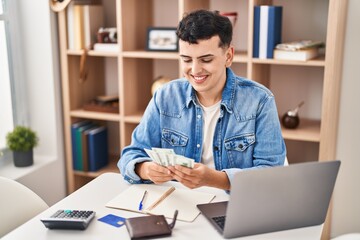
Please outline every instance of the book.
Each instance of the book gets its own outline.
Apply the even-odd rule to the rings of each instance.
[[[84,9],[82,5],[74,5],[73,10],[74,10],[73,13],[74,25],[73,23],[74,29],[74,37],[73,35],[74,41],[74,49],[72,50],[80,50],[84,48],[85,47],[84,30]]]
[[[119,52],[119,47],[117,43],[95,43],[94,46],[94,51],[113,52]]]
[[[119,113],[119,102],[117,101],[102,102],[95,99],[89,102],[84,104],[83,106],[83,110],[90,111],[98,112],[115,113]]]
[[[97,38],[97,33],[99,29],[104,25],[104,11],[102,5],[88,4],[70,3],[67,9],[67,18],[68,40],[68,48],[72,50],[80,50],[86,48],[91,49]]]
[[[77,129],[83,126],[91,123],[90,121],[87,120],[83,121],[82,121],[74,123],[71,126],[71,133],[72,151],[73,169],[79,169],[82,167],[78,166],[79,162],[77,159],[78,153],[78,148],[76,139],[76,135]]]
[[[281,42],[282,15],[282,6],[267,6],[254,6],[254,22],[253,45],[253,57],[262,59],[273,58],[273,51],[276,45]]]
[[[93,44],[97,41],[97,33],[100,27],[101,28],[104,24],[104,16],[103,11],[104,13],[103,6],[101,5],[85,5],[81,7],[83,7],[84,15],[83,14],[84,20],[84,43],[86,48],[91,49],[93,48]]]
[[[98,128],[95,124],[94,126],[82,132],[81,136],[82,148],[82,170],[85,171],[89,171],[89,156],[88,151],[89,153],[88,146],[88,138],[89,132],[97,128]],[[80,168],[81,170],[81,167]]]
[[[276,49],[291,51],[295,51],[300,50],[311,48],[320,48],[325,46],[324,42],[319,41],[307,40],[299,40],[301,41],[296,41],[290,42],[280,43],[276,45]]]
[[[107,129],[105,126],[102,126],[92,129],[86,131],[86,135],[87,139],[86,143],[83,143],[83,146],[86,146],[87,152],[88,170],[91,171],[96,171],[105,166],[108,164],[108,138]],[[84,161],[86,160],[84,156]]]
[[[68,43],[67,41],[68,47],[68,49],[75,49],[74,31],[74,3],[72,2],[70,2],[66,10],[67,18],[67,30],[68,36],[67,34]]]
[[[119,96],[117,95],[99,95],[101,96],[96,96],[96,101],[103,103],[114,102],[119,101]]]
[[[294,51],[289,51],[285,50],[277,49],[274,50],[274,59],[283,60],[291,60],[302,61],[306,61],[310,59],[316,58],[318,55],[318,48],[308,48],[306,49]]]
[[[201,192],[194,190],[188,189],[176,188],[171,186],[150,184],[134,184],[118,195],[107,203],[106,207],[155,215],[163,215],[167,218],[172,218],[176,210],[178,210],[178,214],[177,219],[181,221],[191,222],[195,220],[200,213],[196,205],[198,204],[211,202],[215,195],[213,194]],[[143,209],[139,211],[139,204],[143,196],[145,191],[147,191],[147,195],[143,202]]]
[[[89,130],[86,130],[82,132],[82,140],[81,138],[82,144],[82,159],[83,157],[82,166],[79,168],[82,169],[84,171],[89,171],[88,156],[88,147],[87,138],[87,134]]]
[[[89,124],[81,126],[75,130],[75,140],[76,156],[74,166],[75,166],[74,170],[83,171],[84,171],[84,160],[83,151],[84,145],[82,139],[82,134],[84,131],[94,127],[95,126],[97,126],[94,123],[90,122]]]

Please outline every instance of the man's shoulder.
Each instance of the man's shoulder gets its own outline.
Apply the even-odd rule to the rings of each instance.
[[[231,68],[227,68],[227,85],[225,91],[229,93],[231,92],[233,94],[234,92],[243,95],[249,95],[245,93],[251,93],[252,96],[273,96],[272,92],[266,87],[260,83],[250,79],[237,75],[233,72]]]
[[[230,103],[233,105],[230,105],[233,111],[236,116],[236,119],[243,120],[254,119],[257,115],[259,110],[263,104],[274,97],[272,93],[268,88],[261,84],[255,81],[246,78],[235,76],[232,79],[233,88],[231,92],[231,99]]]
[[[186,79],[183,78],[179,79],[172,80],[167,83],[157,90],[154,96],[155,101],[159,108],[161,112],[167,113],[174,112],[179,113],[185,106],[187,102],[191,95],[192,88],[189,82]]]
[[[252,93],[257,93],[257,95],[260,95],[273,96],[273,93],[267,87],[260,83],[253,80],[238,76],[235,76],[235,85],[238,90],[249,91],[254,92]]]

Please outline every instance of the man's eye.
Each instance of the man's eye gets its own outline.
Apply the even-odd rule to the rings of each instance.
[[[202,62],[206,63],[210,63],[213,59],[202,59]]]
[[[183,62],[188,63],[192,62],[191,61],[191,59],[183,59]]]

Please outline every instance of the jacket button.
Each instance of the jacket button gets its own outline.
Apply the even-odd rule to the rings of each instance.
[[[214,146],[214,151],[218,151],[220,149],[216,146]]]
[[[243,148],[243,144],[239,144],[238,146],[241,150]]]

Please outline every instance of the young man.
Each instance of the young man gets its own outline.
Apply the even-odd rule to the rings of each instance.
[[[177,34],[179,38],[179,50],[184,78],[172,81],[164,86],[155,93],[148,106],[140,123],[133,132],[131,144],[123,149],[121,158],[117,164],[125,179],[131,183],[154,183],[158,184],[175,179],[190,188],[209,186],[229,190],[234,173],[248,169],[283,165],[286,153],[273,94],[265,87],[253,81],[236,76],[230,68],[234,55],[234,49],[231,45],[232,37],[232,26],[228,18],[207,10],[199,10],[186,15],[180,22],[177,29]],[[178,165],[174,166],[164,167],[152,162],[144,150],[154,147],[174,149],[175,153],[195,160],[194,168],[189,168]]]

